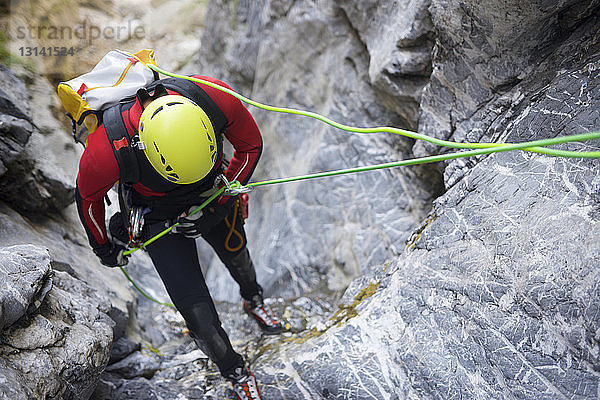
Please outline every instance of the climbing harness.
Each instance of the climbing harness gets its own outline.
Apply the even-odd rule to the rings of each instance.
[[[229,195],[237,195],[235,201],[232,222],[229,222],[229,218],[225,217],[224,221],[229,230],[224,243],[225,249],[230,252],[235,252],[241,249],[244,244],[244,237],[235,228],[238,211],[243,213],[244,204],[241,196],[245,196],[245,200],[247,205],[247,193],[253,189],[251,188],[243,188],[239,187],[233,188],[223,173],[217,177],[217,183],[222,182]],[[230,240],[234,234],[239,240],[239,245],[234,247],[230,246]],[[246,208],[244,219],[247,219],[247,210]]]
[[[230,183],[227,179],[222,173],[218,178],[222,181],[226,188],[226,193],[229,195],[236,195],[243,194],[251,192],[253,188],[249,186],[242,186],[236,181]]]
[[[181,78],[190,81],[203,84],[227,93],[248,104],[269,111],[305,116],[316,119],[341,130],[362,134],[391,133],[419,140],[426,141],[439,146],[468,150],[446,154],[430,156],[352,168],[253,182],[243,185],[237,181],[229,182],[224,178],[223,186],[193,211],[189,215],[199,212],[213,200],[222,194],[234,196],[247,193],[257,187],[363,172],[412,165],[431,163],[455,159],[508,151],[519,150],[559,157],[576,158],[600,158],[600,151],[579,152],[545,148],[549,146],[573,142],[582,142],[596,139],[600,139],[600,132],[586,133],[518,143],[462,143],[443,140],[406,130],[393,127],[360,128],[338,123],[318,113],[296,109],[266,105],[243,96],[232,90],[206,80],[175,74],[164,70],[154,64],[146,64],[149,68],[156,72],[175,78]],[[123,253],[129,255],[138,250],[147,246],[170,232],[179,223],[175,223],[139,246]],[[173,306],[169,303],[163,303],[150,297],[138,287],[121,267],[128,279],[140,293],[149,299],[159,304]],[[232,222],[226,221],[233,230],[229,231],[227,242],[234,231],[235,220],[238,204]]]

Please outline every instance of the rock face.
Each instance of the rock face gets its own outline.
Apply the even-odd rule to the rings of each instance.
[[[267,294],[283,297],[269,303],[291,323],[294,332],[278,337],[263,337],[235,300],[237,289],[208,248],[199,249],[209,285],[222,320],[235,348],[247,358],[266,398],[311,399],[597,399],[599,390],[599,337],[600,177],[596,160],[560,159],[529,153],[517,152],[263,188],[252,193],[247,231],[259,278]],[[211,2],[200,55],[184,72],[214,75],[258,101],[317,111],[345,124],[362,126],[393,125],[447,140],[513,142],[600,130],[600,1],[492,2],[429,0],[375,1],[263,1]],[[67,195],[73,185],[74,167],[46,168],[65,159],[43,159],[44,147],[54,142],[52,120],[40,121],[19,89],[0,93],[0,143],[1,177],[0,230],[3,246],[32,242],[45,246],[0,247],[1,295],[0,393],[7,399],[51,398],[80,399],[216,399],[232,397],[230,386],[189,338],[179,313],[145,300],[135,302],[113,270],[101,269],[88,248]],[[341,132],[311,119],[276,114],[250,108],[262,129],[265,145],[256,180],[377,163],[453,151],[393,135],[359,135]],[[165,294],[144,253],[134,256],[130,273],[153,296],[165,300]],[[66,195],[43,208],[41,222],[22,217],[46,201],[53,189]],[[5,69],[0,76],[11,88],[24,86]],[[598,150],[598,143],[563,145],[571,150]],[[25,182],[21,197],[10,191],[15,182]],[[80,277],[111,297],[100,294],[72,276]],[[114,328],[107,315],[120,322]]]
[[[350,125],[365,126],[381,125],[410,126],[415,124],[417,105],[424,82],[423,77],[413,81],[413,75],[426,75],[431,66],[423,55],[430,46],[431,24],[422,6],[416,13],[410,6],[405,11],[418,16],[413,28],[393,35],[399,47],[378,43],[371,23],[361,22],[362,5],[347,4],[351,18],[332,2],[269,2],[231,9],[231,3],[212,2],[209,12],[216,16],[207,19],[207,30],[199,59],[202,73],[216,75],[251,97],[267,103],[314,110]],[[432,199],[443,189],[437,171],[431,168],[414,167],[404,169],[390,170],[270,187],[252,194],[248,224],[250,246],[261,281],[267,292],[274,295],[298,296],[319,286],[333,291],[344,289],[350,281],[402,252],[403,244],[429,211]],[[393,135],[360,135],[341,132],[312,119],[276,114],[252,109],[264,136],[264,147],[261,161],[254,175],[255,180],[280,177],[387,162],[412,157],[412,140]],[[231,281],[223,279],[218,259],[214,258],[207,276],[217,299],[229,299]],[[398,85],[406,79],[414,83],[403,87],[401,94],[391,102],[389,93],[376,89],[382,85],[393,92],[392,86],[383,83],[392,80]],[[227,14],[237,18],[232,35],[223,37],[225,28],[219,23]],[[422,60],[416,64],[409,60],[397,61],[413,50]],[[383,25],[392,17],[388,12],[377,13]]]
[[[8,170],[6,164],[13,162],[22,152],[31,135],[33,128],[30,118],[25,114],[22,108],[25,104],[15,105],[16,100],[5,91],[7,90],[13,93],[25,93],[25,84],[15,77],[6,67],[2,66],[1,72],[2,76],[1,80],[4,88],[0,94],[0,105],[2,112],[0,122],[0,127],[2,134],[0,138],[0,173],[3,174]]]
[[[431,4],[432,17],[438,27],[440,38],[435,50],[439,58],[423,97],[420,122],[420,132],[441,138],[448,138],[458,141],[521,141],[584,132],[598,127],[598,112],[593,106],[597,59],[594,55],[598,47],[593,27],[599,2],[560,2],[549,7],[536,2],[497,5],[486,11],[476,3],[465,2],[458,6],[440,2]],[[446,183],[449,187],[460,178],[460,173],[455,176],[458,165],[452,165],[446,172]],[[469,36],[465,39],[464,26],[460,21],[471,18],[478,20],[471,28]],[[415,153],[431,152],[431,147],[419,143]],[[507,18],[502,13],[513,16],[519,14],[524,16]],[[523,117],[531,123],[521,123]]]
[[[72,200],[78,154],[60,124],[52,115],[53,88],[41,77],[24,76],[27,84],[4,67],[0,65],[0,79],[4,91],[0,97],[0,157],[2,164],[0,214],[0,399],[43,399],[47,398],[86,399],[92,394],[101,373],[108,363],[113,339],[123,336],[129,321],[129,309],[135,301],[121,272],[102,267],[89,248]]]
[[[429,212],[428,201],[442,193],[440,184],[431,184],[434,166],[412,173],[402,170],[270,188],[252,195],[261,203],[250,211],[261,223],[249,220],[248,229],[260,273],[270,292],[287,295],[335,286],[333,277],[363,275],[345,292],[340,310],[325,324],[262,352],[254,364],[265,398],[346,399],[489,398],[596,399],[599,385],[598,257],[600,250],[598,193],[600,178],[594,161],[559,159],[525,153],[506,153],[440,164],[446,193],[437,198]],[[201,57],[203,73],[214,73],[258,101],[314,110],[349,124],[410,126],[417,121],[420,133],[456,141],[521,141],[600,130],[598,77],[600,69],[599,2],[564,1],[550,5],[540,2],[451,2],[434,0],[391,2],[320,2],[318,7],[308,2],[257,2],[233,9],[231,3],[213,3]],[[282,176],[432,154],[447,150],[390,136],[359,137],[337,132],[307,120],[252,110],[265,134],[264,157],[254,179]],[[563,145],[563,149],[598,150],[597,143]],[[218,24],[225,16],[235,17],[238,24]]]
[[[0,95],[0,198],[18,210],[34,218],[39,218],[40,214],[46,214],[60,211],[73,202],[74,196],[75,167],[81,151],[75,147],[61,128],[60,124],[51,114],[48,94],[53,91],[43,79],[36,79],[28,87],[7,68],[0,66],[0,82],[3,82],[3,89]]]
[[[110,303],[106,297],[81,281],[64,272],[52,272],[50,257],[46,249],[31,245],[0,248],[0,260],[2,303],[0,353],[0,367],[3,377],[0,381],[0,399],[44,399],[48,398],[83,399],[90,397],[99,376],[108,362],[114,322],[109,318]]]
[[[50,263],[46,262],[47,254],[41,252],[30,254],[25,247],[21,253],[14,251],[6,250],[0,251],[0,257],[2,261],[0,294],[1,293],[0,307],[3,311],[0,317],[0,331],[11,325],[23,316],[36,310],[52,285]]]

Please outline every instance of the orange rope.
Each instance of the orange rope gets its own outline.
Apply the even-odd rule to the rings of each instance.
[[[235,225],[239,207],[241,200],[239,195],[235,202],[233,217],[233,221],[230,223],[227,217],[225,217],[225,222],[229,229],[229,231],[225,239],[225,247],[227,251],[231,252],[235,252],[239,250],[243,247],[244,243],[244,239],[242,235],[235,229]],[[231,238],[234,233],[240,240],[240,244],[235,247],[231,247],[229,243]]]

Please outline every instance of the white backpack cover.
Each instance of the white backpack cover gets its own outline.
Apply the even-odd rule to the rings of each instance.
[[[158,74],[148,67],[147,64],[155,64],[154,57],[154,51],[145,49],[135,53],[131,53],[120,50],[113,50],[106,54],[91,71],[68,81],[58,84],[58,94],[63,106],[74,123],[74,136],[76,131],[75,123],[79,125],[84,124],[90,134],[97,128],[100,112],[127,97],[134,95],[138,89],[147,85],[158,79]]]

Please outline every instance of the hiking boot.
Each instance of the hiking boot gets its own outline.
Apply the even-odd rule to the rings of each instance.
[[[261,397],[256,380],[253,374],[246,368],[239,367],[230,375],[226,377],[232,384],[238,400],[261,400]]]
[[[262,296],[260,294],[256,294],[249,300],[244,299],[243,306],[246,313],[247,313],[255,319],[261,329],[267,334],[271,334],[273,335],[282,333],[283,325],[276,315],[274,313],[270,307],[264,304]]]

